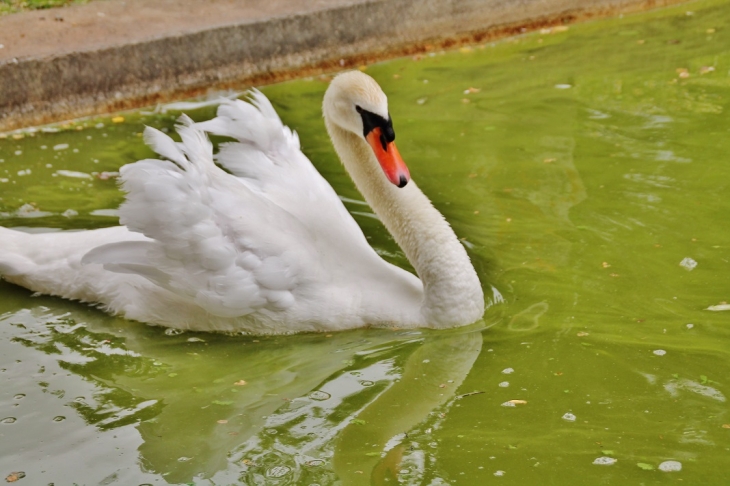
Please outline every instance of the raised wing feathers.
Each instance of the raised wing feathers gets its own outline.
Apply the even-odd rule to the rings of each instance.
[[[216,135],[234,138],[236,142],[223,143],[215,157],[217,162],[243,181],[248,188],[291,214],[314,234],[342,233],[352,240],[351,244],[364,248],[369,248],[367,241],[333,189],[301,151],[298,136],[281,122],[269,100],[256,89],[250,93],[251,104],[238,100],[224,101],[218,109],[217,117],[206,122],[196,123],[195,127]]]
[[[306,281],[306,274],[299,262],[313,260],[307,242],[293,236],[307,231],[292,215],[214,165],[212,147],[205,134],[185,117],[178,129],[182,142],[177,144],[160,131],[150,128],[145,129],[145,140],[156,151],[169,160],[144,160],[121,168],[122,189],[127,192],[126,202],[120,207],[120,221],[130,229],[142,233],[153,241],[147,242],[120,242],[96,248],[85,256],[84,263],[102,263],[108,270],[124,273],[135,273],[170,291],[190,299],[210,313],[222,317],[244,316],[258,310],[282,311],[293,305],[298,284]]]

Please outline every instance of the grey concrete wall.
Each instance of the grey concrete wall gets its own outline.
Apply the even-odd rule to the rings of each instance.
[[[110,0],[77,7],[12,15],[0,19],[0,107],[0,130],[153,104],[201,94],[208,90],[275,81],[307,73],[320,72],[415,52],[493,38],[536,28],[672,4],[682,0],[311,0],[258,0],[232,3],[221,0]]]

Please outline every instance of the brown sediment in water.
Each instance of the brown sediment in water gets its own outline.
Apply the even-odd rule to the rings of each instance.
[[[305,6],[292,0],[248,1],[245,8],[220,0],[161,1],[146,7],[141,0],[112,0],[58,10],[18,14],[0,19],[0,79],[0,131],[74,118],[113,112],[206,95],[212,91],[234,90],[357,67],[388,59],[477,44],[536,30],[680,3],[684,0],[551,0],[518,5],[502,0],[443,2],[424,0],[319,0]]]

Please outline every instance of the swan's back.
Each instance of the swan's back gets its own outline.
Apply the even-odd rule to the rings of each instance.
[[[259,92],[252,93],[253,105],[242,101],[224,102],[214,119],[196,125],[184,116],[178,130],[180,143],[154,128],[145,129],[145,141],[162,157],[129,164],[120,170],[122,189],[128,194],[120,210],[120,222],[130,230],[110,229],[64,234],[64,244],[56,248],[58,258],[67,262],[65,268],[54,268],[41,291],[76,299],[100,302],[110,311],[149,323],[188,329],[277,333],[342,329],[393,322],[418,324],[422,286],[416,277],[379,259],[333,190],[301,152],[297,135],[283,125],[268,100]],[[41,261],[54,260],[53,254],[40,256],[39,249],[26,254],[17,248],[31,247],[34,236],[13,234],[18,243],[12,255],[0,257],[0,266],[33,268],[12,280],[32,288],[44,271]],[[235,139],[222,145],[216,158],[231,174],[215,165],[212,146],[205,131]],[[69,286],[60,282],[72,276],[76,284]]]

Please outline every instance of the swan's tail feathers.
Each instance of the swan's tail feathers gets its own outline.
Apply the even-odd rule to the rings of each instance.
[[[22,254],[21,249],[26,246],[23,242],[25,238],[31,237],[28,234],[2,227],[0,227],[0,276],[17,276],[26,274],[35,266],[32,261]]]

